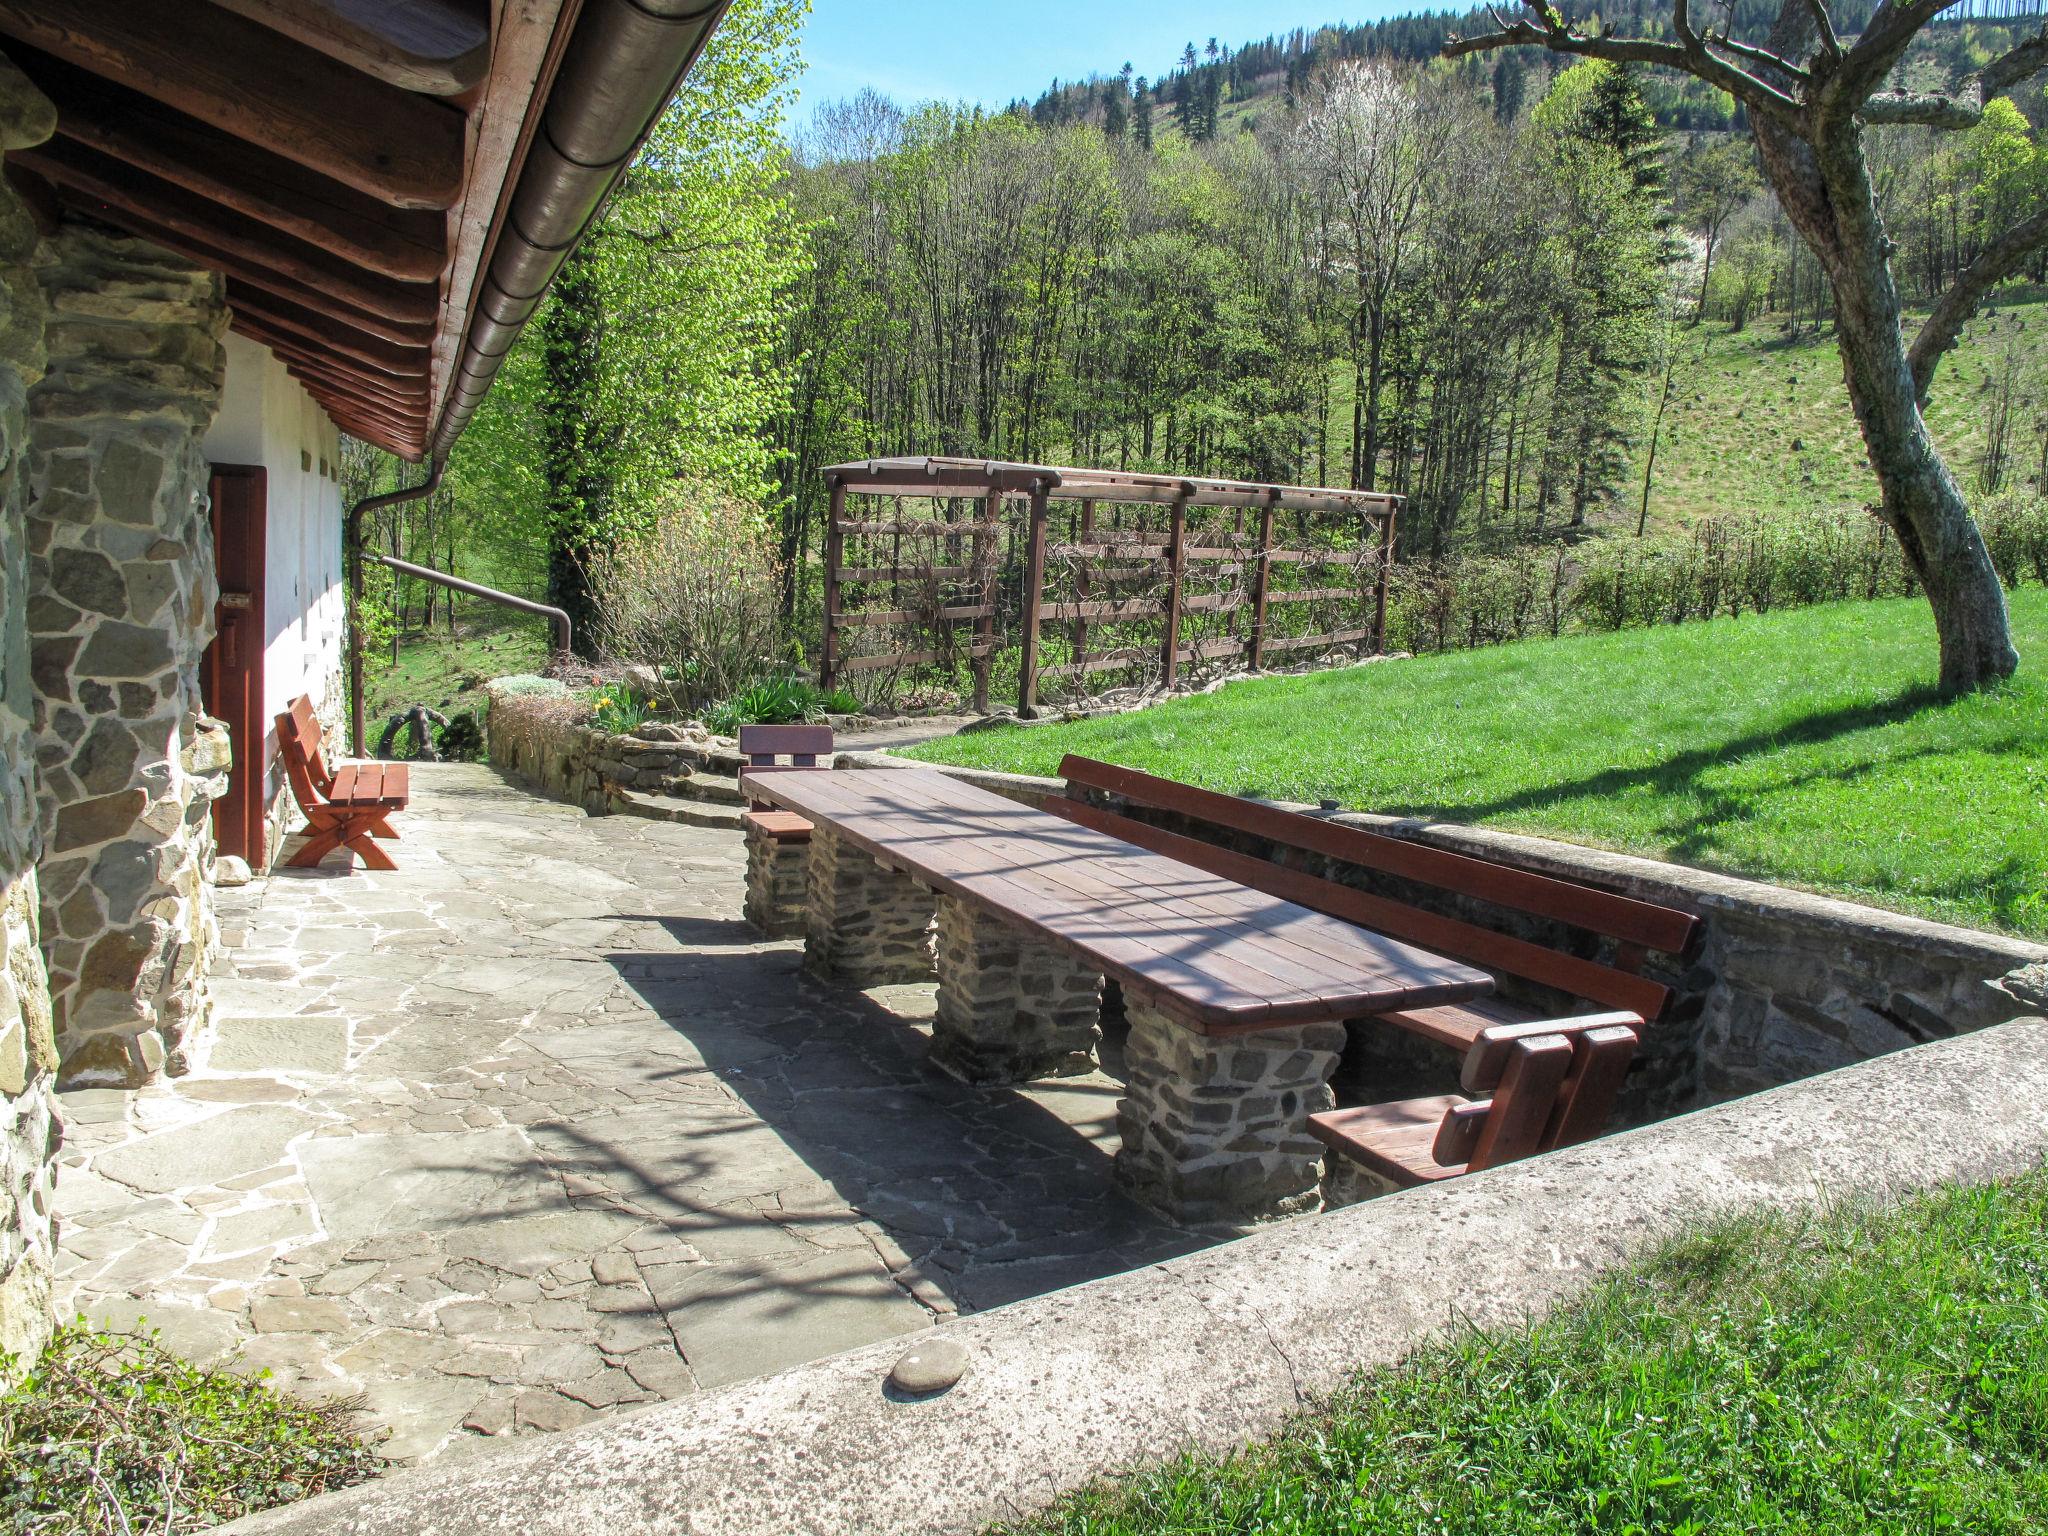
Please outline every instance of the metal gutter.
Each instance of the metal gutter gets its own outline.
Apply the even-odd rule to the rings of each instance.
[[[729,0],[586,0],[554,81],[544,113],[511,197],[429,445],[430,458],[443,462],[480,404],[507,354],[567,257],[587,231],[699,55],[727,8]]]
[[[429,476],[418,485],[367,497],[349,509],[344,523],[344,557],[348,565],[350,587],[348,611],[349,693],[352,753],[359,759],[367,754],[363,701],[364,667],[364,639],[361,621],[361,609],[364,596],[363,569],[365,552],[361,541],[362,519],[371,511],[419,500],[433,493],[441,483],[445,469],[445,457],[438,456],[431,462]]]

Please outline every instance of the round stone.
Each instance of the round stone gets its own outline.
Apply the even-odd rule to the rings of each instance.
[[[889,1385],[906,1395],[921,1396],[944,1391],[957,1383],[969,1369],[967,1355],[963,1348],[949,1340],[938,1339],[921,1344],[907,1352],[897,1361],[888,1378]]]

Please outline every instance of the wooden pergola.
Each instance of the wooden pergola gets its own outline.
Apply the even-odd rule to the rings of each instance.
[[[968,652],[977,663],[976,703],[986,708],[986,661],[996,648],[994,628],[998,607],[989,576],[1005,500],[1029,503],[1024,527],[1019,708],[1028,714],[1037,703],[1042,624],[1067,621],[1075,624],[1075,658],[1047,671],[1079,676],[1128,664],[1136,652],[1085,653],[1088,624],[1154,616],[1154,608],[1125,600],[1091,601],[1084,570],[1077,602],[1045,602],[1049,509],[1054,501],[1080,504],[1075,540],[1064,549],[1083,558],[1155,554],[1165,561],[1166,594],[1157,615],[1165,628],[1157,659],[1164,686],[1173,687],[1181,662],[1243,653],[1254,670],[1264,666],[1270,652],[1385,638],[1387,584],[1401,497],[1366,491],[922,455],[837,464],[824,472],[829,495],[821,679],[830,688],[842,671],[877,664],[877,658],[842,659],[842,630],[909,617],[902,610],[848,612],[842,600],[845,584],[913,575],[912,567],[849,567],[844,560],[848,534],[943,536],[956,551],[972,540],[972,557],[966,565],[925,563],[913,572],[931,582],[979,578],[980,591],[936,611],[945,622],[973,622],[977,632]],[[1329,596],[1325,588],[1306,594],[1274,591],[1273,567],[1324,559],[1326,552],[1275,543],[1276,517],[1285,512],[1354,517],[1376,547],[1372,626],[1276,641],[1268,636],[1268,606],[1299,596]],[[1189,562],[1230,559],[1251,565],[1249,639],[1181,644],[1182,615],[1204,600],[1184,595]],[[981,502],[983,514],[972,522],[919,519],[848,520],[848,495]],[[1222,544],[1190,543],[1188,513],[1202,507],[1257,515],[1257,531],[1228,535]],[[1130,504],[1166,509],[1165,525],[1153,539],[1098,529],[1097,509]],[[937,659],[935,655],[912,654],[897,662]]]

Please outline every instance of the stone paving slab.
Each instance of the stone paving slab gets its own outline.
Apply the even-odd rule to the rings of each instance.
[[[220,1016],[191,1076],[132,1095],[95,1089],[62,1095],[67,1128],[55,1198],[61,1229],[58,1305],[112,1326],[150,1325],[190,1358],[268,1372],[289,1391],[354,1401],[394,1462],[452,1456],[505,1436],[547,1432],[925,1327],[936,1319],[1165,1258],[1205,1241],[1155,1220],[1110,1187],[1117,1082],[1099,1073],[1020,1090],[969,1088],[929,1067],[930,986],[843,991],[804,978],[796,944],[762,944],[740,919],[744,853],[737,833],[582,812],[532,796],[482,766],[418,765],[396,874],[350,871],[344,859],[221,893],[228,957],[212,981]]]

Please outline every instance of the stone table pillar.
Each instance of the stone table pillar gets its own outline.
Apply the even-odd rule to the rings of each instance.
[[[1092,1071],[1097,1064],[1102,977],[1064,948],[1042,942],[1023,929],[957,898],[941,895],[938,906],[937,944],[939,981],[931,1056],[934,1063],[966,1082],[1009,1083]]]
[[[746,884],[743,913],[748,922],[769,938],[791,938],[806,932],[808,868],[812,828],[800,818],[788,812],[749,812],[742,820],[747,861]]]
[[[908,875],[884,868],[869,854],[847,842],[834,827],[821,823],[813,831],[807,868],[806,968],[821,977],[861,987],[929,981],[934,973],[931,932],[936,897]]]
[[[1122,1145],[1115,1162],[1117,1180],[1133,1197],[1185,1224],[1245,1224],[1317,1210],[1324,1148],[1307,1130],[1308,1116],[1334,1107],[1328,1082],[1346,1038],[1342,1022],[1297,1025],[1228,1038],[1203,1035],[1149,1001],[1127,992],[1126,1086],[1117,1114]]]

